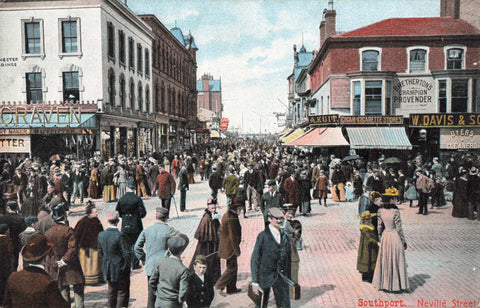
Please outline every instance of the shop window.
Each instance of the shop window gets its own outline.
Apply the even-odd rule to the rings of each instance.
[[[365,81],[365,115],[382,115],[382,81]]]
[[[467,112],[468,110],[468,80],[452,80],[452,91],[451,89],[452,97],[452,103],[451,112]]]
[[[137,96],[138,103],[135,109],[136,110],[142,110],[143,108],[143,88],[141,82],[139,82],[138,85],[138,98]]]
[[[129,69],[133,71],[135,70],[135,65],[134,46],[134,42],[133,38],[129,37],[128,42],[128,53],[129,61],[128,66],[129,64]]]
[[[126,108],[126,84],[124,75],[122,74],[120,77],[119,88],[120,105],[122,108]]]
[[[361,92],[362,94],[361,87],[361,83],[360,81],[357,81],[353,82],[353,91],[354,95],[353,100],[353,115],[356,116],[360,116],[361,114]],[[323,104],[323,96],[322,98],[322,106]]]
[[[78,101],[80,100],[79,95],[79,79],[78,72],[64,72],[62,73],[63,79],[63,98],[64,102]]]
[[[137,71],[139,75],[142,75],[143,71],[143,56],[142,58],[143,52],[141,44],[137,44]]]
[[[150,56],[149,51],[146,47],[145,52],[145,75],[148,79],[150,76]]]
[[[410,64],[409,62],[410,71],[411,73],[416,72],[425,72],[426,68],[426,57],[427,51],[423,49],[414,49],[409,51],[409,58]]]
[[[30,102],[36,103],[41,102],[43,101],[42,84],[42,77],[41,73],[27,73],[26,76],[27,101]]]
[[[126,65],[126,58],[125,39],[125,35],[124,31],[120,30],[118,35],[119,39],[119,62],[124,68]]]
[[[115,62],[115,38],[114,34],[115,32],[113,23],[109,22],[107,24],[107,32],[108,56],[109,60]]]
[[[438,96],[439,112],[444,113],[448,112],[447,111],[447,81],[445,80],[441,80],[440,79],[438,88],[439,90]]]
[[[45,56],[44,51],[43,20],[31,18],[27,20],[22,20],[22,34],[23,42],[22,46],[23,52],[22,56],[24,60],[27,57],[40,57],[43,59]]]
[[[113,69],[109,69],[108,78],[108,91],[110,100],[110,104],[113,106],[115,106],[115,95],[116,97],[115,84],[116,80],[115,79],[115,74]]]
[[[373,50],[367,50],[362,52],[362,70],[365,71],[378,71],[379,69],[379,51]]]
[[[448,70],[459,69],[463,69],[464,51],[462,48],[449,48],[451,49],[447,49],[447,56],[446,54],[447,62],[447,68]]]
[[[129,87],[130,108],[135,109],[135,87],[134,83],[133,78],[130,78]]]

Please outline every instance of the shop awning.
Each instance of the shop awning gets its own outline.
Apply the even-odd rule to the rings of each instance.
[[[284,144],[288,143],[301,136],[305,133],[305,130],[301,128],[298,128],[296,129],[288,135],[287,135],[279,140]]]
[[[290,129],[287,129],[278,134],[279,138],[283,138],[284,137],[290,133],[293,132],[294,129],[292,128],[288,128]]]
[[[210,133],[210,138],[220,138],[220,133],[218,131],[214,130],[213,129]]]
[[[405,150],[409,150],[413,148],[408,138],[404,127],[347,127],[347,132],[350,139],[350,147],[353,149],[382,149]]]
[[[323,147],[330,147],[345,146],[349,146],[349,144],[343,136],[341,127],[328,127],[318,128],[318,127],[308,132],[304,135],[292,141],[285,145],[290,146],[300,146]]]

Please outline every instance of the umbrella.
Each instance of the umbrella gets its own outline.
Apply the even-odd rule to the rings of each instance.
[[[55,154],[51,156],[49,160],[52,161],[63,160],[64,158],[64,156],[60,154]]]
[[[346,161],[360,159],[360,156],[358,155],[349,155],[345,157],[341,160],[343,161]]]
[[[401,160],[399,158],[395,157],[391,157],[384,160],[385,165],[386,164],[397,164],[401,163]]]

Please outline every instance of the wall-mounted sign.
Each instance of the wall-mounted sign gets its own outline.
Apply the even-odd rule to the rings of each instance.
[[[410,126],[413,127],[480,127],[480,113],[465,113],[443,114],[438,113],[436,114],[410,114]]]
[[[16,67],[19,60],[17,57],[0,57],[0,68]]]
[[[377,125],[381,124],[398,125],[403,125],[404,123],[403,116],[340,116],[340,124],[345,125]]]
[[[222,118],[221,121],[220,126],[220,130],[227,130],[229,122],[229,119],[227,118]]]
[[[0,137],[0,153],[30,153],[30,135],[5,135]]]
[[[392,101],[395,114],[407,116],[411,113],[421,113],[434,112],[435,104],[435,94],[434,79],[429,77],[413,77],[408,78],[401,78],[397,79],[392,82]]]
[[[448,149],[452,150],[463,149],[480,149],[480,128],[440,128],[440,149]]]
[[[323,125],[338,125],[339,123],[339,115],[335,114],[333,115],[321,115],[309,116],[308,120],[310,125],[320,126]]]
[[[74,108],[70,107],[53,106],[49,107],[41,106],[43,107],[34,107],[30,110],[23,106],[11,106],[7,107],[0,107],[0,124],[7,126],[21,125],[24,124],[30,125],[37,124],[43,125],[54,124],[58,126],[65,126],[82,123],[82,114],[81,107]]]

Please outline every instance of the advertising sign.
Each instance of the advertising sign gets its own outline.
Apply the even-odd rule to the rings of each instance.
[[[221,121],[220,126],[220,130],[227,130],[228,126],[229,120],[228,118],[222,118]]]
[[[321,115],[309,116],[308,120],[310,125],[320,126],[323,125],[335,125],[339,124],[339,115],[335,114],[333,115]]]
[[[30,153],[30,135],[5,135],[0,137],[0,153]]]
[[[413,127],[480,127],[480,113],[457,113],[451,114],[438,113],[434,114],[410,114],[410,126]]]
[[[434,79],[431,77],[412,77],[408,78],[400,78],[392,82],[392,99],[393,109],[395,110],[395,114],[407,116],[412,113],[427,113],[435,111],[435,94]]]
[[[461,149],[480,149],[480,128],[440,128],[440,149],[456,150]]]
[[[403,120],[403,116],[340,116],[340,124],[345,125],[376,125],[383,124],[398,125],[402,125],[404,121]]]

